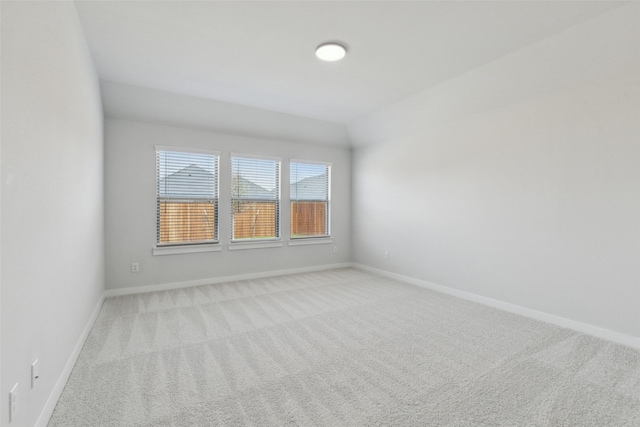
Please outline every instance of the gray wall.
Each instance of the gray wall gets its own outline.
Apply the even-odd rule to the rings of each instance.
[[[273,140],[347,147],[349,146],[349,139],[344,125],[236,104],[125,84],[102,80],[100,84],[105,116],[111,118],[163,124],[201,130]]]
[[[182,127],[154,124],[118,119],[107,119],[105,125],[106,255],[106,281],[108,289],[144,286],[300,268],[319,266],[350,261],[350,220],[351,216],[350,153],[348,149],[309,144],[300,144],[218,133]],[[155,168],[155,145],[206,149],[220,152],[220,237],[223,251],[172,255],[152,256],[156,235]],[[232,251],[228,250],[231,223],[229,198],[224,195],[230,194],[230,152],[282,157],[282,234],[285,247]],[[332,230],[333,244],[288,247],[287,243],[289,227],[288,196],[288,162],[289,158],[332,162]],[[140,262],[140,273],[131,273],[131,262]],[[338,254],[333,254],[333,246],[338,246]]]
[[[2,426],[8,425],[8,393],[15,383],[19,382],[19,413],[10,426],[33,426],[42,412],[104,289],[103,152],[102,112],[97,78],[72,2],[2,2],[1,135],[2,146],[1,171],[2,210],[1,215],[2,281],[1,339],[2,367],[1,378]],[[36,357],[40,360],[41,376],[34,389],[30,389],[30,365]]]
[[[353,172],[354,258],[358,263],[637,337],[640,333],[640,47],[638,4],[629,6],[589,22],[474,71],[431,91],[403,102],[351,126],[352,136],[373,145],[354,150]],[[448,99],[440,104],[444,112],[431,103],[436,99]],[[527,94],[521,87],[538,89]],[[384,251],[390,251],[390,260],[384,259]]]

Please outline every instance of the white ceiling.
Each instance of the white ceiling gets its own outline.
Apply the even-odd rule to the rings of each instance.
[[[427,89],[617,7],[623,3],[590,1],[478,1],[474,2],[380,1],[230,1],[226,2],[204,1],[87,1],[76,3],[86,37],[101,79],[238,104],[338,123],[348,123],[364,115]],[[315,46],[330,40],[343,41],[348,47],[348,56],[339,63],[323,63],[314,57]]]

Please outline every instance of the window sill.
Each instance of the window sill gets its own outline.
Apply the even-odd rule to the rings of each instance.
[[[204,245],[195,245],[173,246],[158,246],[153,248],[152,251],[154,256],[170,255],[191,253],[212,252],[218,252],[222,251],[221,245],[217,244],[208,244]]]
[[[325,244],[329,244],[333,243],[333,239],[330,237],[315,238],[311,237],[312,238],[303,238],[293,239],[288,242],[288,246],[297,246],[310,245]]]
[[[283,247],[283,241],[276,241],[272,240],[270,241],[265,241],[259,242],[261,241],[243,242],[233,242],[229,244],[228,248],[230,251],[239,250],[255,249],[270,248]]]

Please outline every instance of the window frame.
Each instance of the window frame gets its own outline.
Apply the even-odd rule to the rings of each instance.
[[[220,199],[220,152],[217,151],[195,148],[155,145],[156,179],[155,187],[156,209],[156,240],[153,249],[153,255],[168,255],[184,253],[211,252],[221,250],[220,241],[220,221],[219,217]],[[160,177],[159,164],[159,158],[160,152],[181,153],[212,156],[215,163],[215,168],[214,197],[202,198],[197,197],[189,199],[172,198],[168,197],[161,198],[159,194],[159,181]],[[214,221],[214,239],[210,239],[199,241],[194,241],[160,242],[160,206],[161,200],[168,201],[174,200],[183,201],[195,201],[200,200],[212,202],[215,210]]]
[[[314,201],[326,203],[325,220],[326,234],[311,236],[293,236],[293,229],[292,225],[293,218],[290,213],[289,221],[290,223],[289,232],[290,246],[305,245],[304,240],[310,243],[332,243],[331,205],[332,169],[333,163],[324,161],[297,159],[289,159],[289,192],[290,193],[293,185],[291,177],[292,164],[296,163],[301,164],[320,165],[325,166],[327,175],[327,185],[326,200],[312,200]],[[293,199],[289,193],[289,196],[289,212],[291,212],[292,204],[299,199]]]
[[[278,247],[282,247],[282,198],[282,158],[274,156],[229,152],[230,189],[230,196],[229,200],[230,204],[230,223],[229,250],[253,249]],[[247,199],[235,198],[233,192],[233,187],[234,175],[233,168],[234,158],[272,161],[276,162],[276,179],[277,197],[274,199]],[[275,222],[274,220],[275,233],[275,237],[251,238],[234,238],[234,202],[241,200],[267,201],[271,200],[275,201]]]

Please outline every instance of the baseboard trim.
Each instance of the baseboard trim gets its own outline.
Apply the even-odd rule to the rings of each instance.
[[[209,278],[186,281],[174,282],[143,286],[112,289],[105,290],[105,297],[113,297],[151,292],[172,290],[197,286],[230,282],[234,281],[255,279],[287,275],[352,267],[354,263],[349,262],[342,263],[278,270],[263,272]]]
[[[103,292],[89,319],[76,343],[73,350],[66,363],[36,423],[36,427],[46,427],[52,415],[56,405],[61,395],[75,365],[86,340],[99,314],[101,308],[105,300],[105,296]]]
[[[505,311],[531,318],[600,338],[637,349],[640,349],[640,338],[584,323],[548,313],[535,310],[494,299],[440,285],[427,281],[410,277],[357,263],[353,263],[353,267],[376,274],[456,297],[485,305]]]

